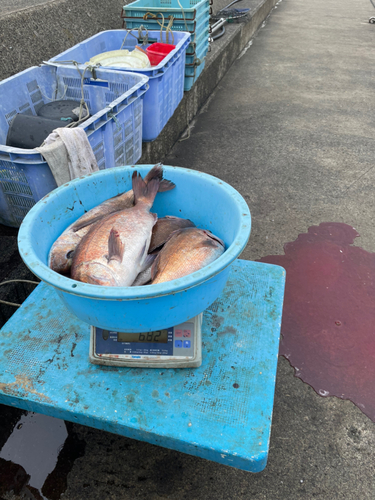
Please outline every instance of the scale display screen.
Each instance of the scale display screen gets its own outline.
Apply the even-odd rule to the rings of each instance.
[[[97,364],[103,364],[117,366],[152,367],[193,367],[200,366],[202,359],[201,353],[202,349],[201,332],[202,314],[199,315],[183,323],[173,327],[141,333],[111,331],[97,327],[91,327],[90,346],[90,362]]]
[[[148,342],[155,343],[153,342],[160,343],[168,343],[168,329],[158,330],[152,332],[140,333],[129,333],[117,332],[117,342],[133,342],[150,343]]]

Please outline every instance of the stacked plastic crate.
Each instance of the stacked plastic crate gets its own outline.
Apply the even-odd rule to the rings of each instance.
[[[124,6],[121,16],[124,20],[123,27],[127,29],[138,29],[142,27],[148,30],[182,31],[189,32],[191,36],[191,41],[186,51],[185,73],[184,90],[189,91],[203,70],[205,65],[205,61],[209,46],[209,28],[210,8],[213,0],[137,0],[136,1]],[[172,38],[169,43],[173,43]]]
[[[149,88],[146,93],[143,102],[143,116],[142,141],[146,142],[153,141],[160,133],[176,109],[183,97],[184,91],[185,55],[190,41],[190,34],[183,32],[174,32],[174,41],[175,49],[168,54],[158,65],[147,68],[134,68],[129,71],[147,76]],[[92,57],[101,53],[122,49],[133,51],[137,45],[144,49],[148,48],[150,44],[142,45],[147,42],[144,37],[145,31],[132,30],[124,33],[124,30],[110,30],[101,32],[89,38],[49,60],[49,63],[58,66],[67,67],[67,60],[72,65],[73,60],[84,66]],[[167,34],[159,31],[147,31],[147,41],[165,43]],[[114,64],[113,68],[101,67],[102,72],[108,69],[124,71],[124,68],[118,67]]]
[[[96,69],[95,77],[86,69],[83,80],[76,68],[41,66],[28,69],[0,82],[0,91],[3,98],[0,103],[0,223],[8,226],[19,227],[24,217],[36,202],[58,186],[46,161],[38,150],[7,146],[7,136],[13,119],[20,113],[26,115],[36,115],[41,106],[54,100],[69,99],[76,100],[78,105],[83,94],[91,116],[77,127],[84,128],[100,169],[105,169],[137,162],[141,156],[142,145],[143,98],[148,86],[148,76],[129,72]]]

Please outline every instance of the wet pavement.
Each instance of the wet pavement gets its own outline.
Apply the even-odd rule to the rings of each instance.
[[[354,227],[359,236],[353,244],[369,254],[375,252],[375,237],[373,229],[375,171],[373,161],[375,150],[372,104],[373,92],[373,44],[375,27],[367,22],[374,10],[370,3],[358,0],[322,1],[282,0],[252,42],[239,57],[191,125],[190,139],[176,144],[163,163],[200,170],[217,176],[234,186],[245,198],[252,212],[253,226],[249,244],[241,257],[254,260],[273,255],[284,256],[284,245],[322,223],[339,223]],[[75,424],[66,424],[67,439],[61,449],[64,432],[63,422],[56,422],[61,437],[50,444],[49,426],[42,422],[37,450],[31,441],[13,445],[12,456],[41,456],[51,450],[44,486],[35,491],[31,485],[32,469],[27,465],[0,462],[0,497],[7,499],[30,498],[99,499],[264,499],[375,499],[374,458],[375,430],[373,421],[350,401],[330,396],[323,397],[296,376],[288,360],[279,356],[269,463],[262,473],[252,474],[180,453]],[[1,228],[2,279],[31,277],[16,254],[16,230]],[[0,412],[0,441],[2,458],[9,441],[23,430],[17,426],[37,417],[4,406]],[[0,291],[2,298],[21,300],[28,291],[22,288],[9,292]],[[315,316],[305,312],[306,330],[311,331],[317,323]],[[373,330],[375,317],[370,315],[367,321]],[[330,383],[329,371],[319,375]],[[3,318],[14,309],[2,310]]]
[[[260,261],[281,266],[286,270],[288,278],[286,290],[281,333],[280,354],[286,357],[294,368],[296,376],[313,387],[318,394],[325,397],[332,396],[350,400],[375,423],[375,367],[373,361],[375,356],[374,315],[375,281],[375,253],[368,252],[354,245],[354,240],[360,236],[352,226],[341,223],[322,223],[319,226],[311,226],[307,232],[299,235],[296,241],[287,243],[284,247],[285,255],[265,256]]]

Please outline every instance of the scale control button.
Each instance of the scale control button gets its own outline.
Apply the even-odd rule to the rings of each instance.
[[[182,340],[175,340],[175,347],[178,348],[182,348]]]
[[[183,331],[180,329],[176,329],[175,332],[175,337],[182,337]]]
[[[186,338],[190,338],[191,336],[191,330],[187,329],[183,331],[183,337]]]
[[[183,341],[183,347],[186,348],[190,348],[191,346],[191,342],[190,340],[187,340]]]

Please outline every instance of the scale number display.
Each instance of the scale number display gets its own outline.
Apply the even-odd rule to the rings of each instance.
[[[168,343],[168,329],[158,330],[150,332],[140,333],[131,333],[117,332],[117,342],[130,342],[153,343]]]
[[[185,367],[195,367],[200,366],[202,359],[201,333],[202,313],[192,319],[173,327],[147,332],[119,332],[93,327],[91,328],[90,345],[90,359],[91,363],[117,366],[152,367],[168,367],[172,368]]]

